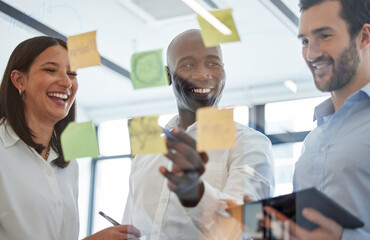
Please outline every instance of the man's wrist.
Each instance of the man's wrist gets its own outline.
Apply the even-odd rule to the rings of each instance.
[[[200,201],[204,193],[204,184],[202,180],[200,179],[199,178],[199,182],[192,187],[189,191],[180,194],[178,193],[177,195],[181,203],[184,207],[195,207]]]

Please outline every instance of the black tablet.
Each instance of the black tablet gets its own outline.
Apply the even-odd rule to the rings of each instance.
[[[338,204],[326,195],[315,188],[310,188],[304,190],[285,195],[283,195],[254,202],[247,203],[243,205],[243,221],[246,231],[257,237],[264,232],[264,237],[266,237],[266,232],[260,226],[260,222],[262,218],[264,206],[270,206],[283,214],[303,228],[310,230],[319,227],[302,216],[302,210],[305,208],[311,208],[318,211],[327,217],[334,220],[344,228],[349,228],[353,229],[365,226],[363,222]]]

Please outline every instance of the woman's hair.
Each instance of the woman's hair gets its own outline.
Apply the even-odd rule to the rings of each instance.
[[[0,119],[6,119],[17,135],[28,145],[34,148],[40,154],[45,147],[41,144],[37,143],[33,140],[34,134],[28,126],[26,119],[23,100],[19,93],[17,88],[13,84],[11,80],[11,74],[14,69],[27,74],[33,62],[43,51],[52,46],[59,45],[67,49],[66,42],[60,39],[46,36],[39,36],[23,41],[15,48],[10,57],[4,73],[0,88]],[[60,138],[61,133],[70,122],[75,120],[76,114],[75,103],[74,101],[67,116],[55,124],[53,133],[50,142],[50,147],[59,154],[59,157],[52,162],[61,169],[67,167],[69,163],[65,161],[62,152]]]

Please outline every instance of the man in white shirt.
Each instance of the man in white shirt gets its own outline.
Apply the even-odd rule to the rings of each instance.
[[[274,170],[271,149],[271,144],[267,137],[257,131],[236,123],[236,132],[237,142],[235,148],[198,153],[195,148],[196,128],[196,112],[198,108],[217,105],[221,98],[225,80],[221,47],[205,48],[199,30],[189,30],[180,34],[170,43],[167,53],[167,65],[168,76],[176,98],[179,115],[173,118],[166,126],[178,140],[167,139],[168,155],[148,155],[138,156],[133,160],[130,181],[130,190],[122,223],[135,225],[147,239],[218,239],[213,229],[217,210],[226,208],[226,202],[229,198],[241,203],[244,194],[256,199],[266,198],[273,195],[274,183]]]

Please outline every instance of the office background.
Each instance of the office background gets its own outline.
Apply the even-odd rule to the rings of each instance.
[[[136,52],[161,49],[165,52],[167,46],[173,37],[186,29],[199,27],[195,14],[180,0],[17,0],[1,0],[0,5],[0,31],[3,35],[0,39],[0,72],[3,73],[10,54],[17,44],[26,39],[40,35],[58,36],[65,39],[71,35],[97,30],[97,45],[102,58],[102,65],[78,70],[79,89],[77,95],[78,121],[92,120],[96,124],[101,156],[94,159],[88,158],[78,159],[80,166],[80,194],[79,199],[81,226],[80,237],[95,232],[110,225],[97,214],[100,209],[117,220],[121,220],[128,190],[128,181],[131,159],[127,125],[127,119],[132,117],[157,114],[161,116],[159,122],[163,126],[177,111],[171,86],[134,90],[129,78],[131,55]],[[222,44],[227,81],[220,106],[235,107],[234,117],[236,121],[255,128],[265,133],[272,140],[276,170],[276,186],[275,195],[290,192],[294,163],[298,158],[303,138],[315,126],[312,121],[313,107],[328,96],[317,91],[313,83],[312,77],[301,56],[301,44],[297,38],[299,11],[296,0],[197,0],[209,10],[216,9],[232,8],[234,20],[242,41]],[[293,82],[293,87],[286,84]]]

